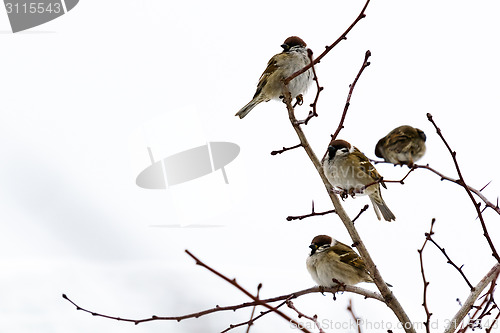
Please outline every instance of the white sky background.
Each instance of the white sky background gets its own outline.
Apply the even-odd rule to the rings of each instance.
[[[319,177],[302,149],[272,157],[269,152],[298,143],[283,105],[274,101],[260,105],[243,121],[233,115],[252,98],[260,74],[286,37],[299,34],[318,56],[357,16],[365,1],[312,1],[307,3],[294,1],[261,2],[197,1],[187,2],[82,0],[70,13],[23,33],[11,34],[6,12],[0,9],[1,70],[0,139],[0,326],[2,332],[217,332],[249,318],[250,309],[180,322],[149,322],[138,326],[94,317],[77,311],[60,297],[63,292],[86,309],[122,317],[143,318],[155,315],[180,315],[220,305],[237,304],[248,300],[239,291],[198,266],[182,251],[186,249],[253,292],[262,281],[262,297],[278,296],[315,285],[304,267],[310,241],[316,234],[328,234],[350,245],[350,239],[338,217],[332,215],[291,222],[285,216],[308,214],[313,199],[318,212],[332,208]],[[467,182],[477,189],[492,181],[484,192],[492,202],[500,192],[497,149],[500,78],[498,38],[500,4],[496,1],[374,1],[369,5],[366,18],[316,68],[323,90],[318,106],[320,116],[304,128],[317,155],[322,156],[343,110],[349,84],[358,72],[366,50],[372,50],[371,62],[355,89],[342,135],[372,158],[376,141],[396,126],[409,123],[427,133],[427,153],[421,161],[454,178],[453,162],[425,115],[430,111],[457,155]],[[422,287],[417,249],[421,247],[432,218],[436,218],[435,237],[475,285],[494,263],[466,191],[424,170],[418,170],[402,185],[390,183],[382,195],[398,220],[392,223],[379,222],[371,208],[355,223],[379,269],[412,320],[423,322]],[[135,177],[150,164],[147,145],[159,159],[210,141],[230,141],[241,146],[240,155],[226,167],[230,185],[224,184],[221,171],[166,190],[145,190],[135,185]],[[455,298],[467,299],[468,286],[430,243],[424,254],[433,322],[442,332],[445,323],[459,308]],[[348,322],[347,301],[352,298],[356,315],[374,323],[397,323],[393,314],[380,303],[349,294],[338,295],[336,301],[316,293],[294,301],[301,311],[340,323]],[[280,317],[269,315],[256,322],[251,332],[293,332]],[[492,238],[500,249],[499,216],[488,210],[485,215]],[[408,170],[380,164],[376,167],[385,179],[400,179]],[[367,197],[346,200],[344,206],[352,217],[369,201]],[[315,93],[312,88],[296,115],[304,118]],[[157,225],[223,225],[215,228],[166,228]]]

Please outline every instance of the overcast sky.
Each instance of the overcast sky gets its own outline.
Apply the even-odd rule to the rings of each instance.
[[[364,1],[212,1],[170,2],[155,0],[82,0],[73,10],[58,19],[20,33],[12,34],[6,12],[0,9],[0,93],[0,327],[2,332],[134,332],[217,332],[249,318],[249,309],[180,322],[153,322],[137,325],[99,318],[77,311],[60,296],[63,292],[84,308],[119,317],[143,318],[155,315],[180,315],[220,305],[236,304],[249,300],[236,289],[200,267],[182,251],[186,249],[253,292],[262,281],[261,297],[272,297],[315,286],[304,265],[313,236],[326,233],[350,245],[349,236],[338,217],[329,215],[287,223],[286,216],[309,214],[312,199],[318,211],[333,209],[322,183],[306,154],[300,148],[274,157],[269,152],[299,143],[282,104],[275,101],[259,105],[243,121],[233,115],[250,100],[267,62],[289,35],[300,35],[317,56],[349,26],[364,5]],[[340,119],[348,89],[360,67],[366,50],[372,51],[371,63],[357,84],[340,138],[346,139],[373,159],[375,143],[392,129],[405,123],[422,129],[427,135],[427,153],[419,163],[428,164],[451,177],[456,177],[452,160],[425,115],[430,111],[456,153],[466,181],[478,190],[491,181],[483,193],[494,203],[500,192],[498,141],[500,75],[498,1],[373,1],[356,27],[316,68],[323,90],[318,105],[319,116],[303,127],[316,154],[322,156]],[[391,223],[377,220],[371,207],[355,224],[379,269],[413,322],[425,321],[418,253],[432,218],[436,218],[435,238],[475,284],[495,264],[466,191],[425,170],[416,170],[403,185],[391,183],[381,194],[398,219]],[[229,185],[220,171],[161,191],[137,187],[135,178],[151,164],[148,146],[155,161],[213,141],[233,142],[242,150],[225,168]],[[432,321],[441,332],[468,294],[467,284],[431,244],[424,253]],[[334,323],[348,323],[347,301],[352,298],[356,315],[373,323],[397,323],[396,318],[382,303],[349,294],[338,295],[335,303],[330,295],[311,294],[294,301],[299,310]],[[250,332],[296,332],[282,319],[270,314],[255,323]],[[484,214],[492,238],[500,248],[500,217],[489,209]],[[401,179],[408,169],[377,164],[384,179]],[[352,218],[369,200],[361,196],[343,203]],[[296,115],[306,117],[316,89],[311,89]],[[363,284],[368,289],[376,291],[375,285]]]

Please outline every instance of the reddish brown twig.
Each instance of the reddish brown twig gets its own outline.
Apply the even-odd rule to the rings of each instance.
[[[347,309],[356,323],[358,333],[362,333],[360,322],[360,320],[354,313],[352,306],[352,301],[353,300],[349,299],[349,303]]]
[[[474,306],[474,304],[486,286],[497,279],[500,272],[500,263],[497,262],[473,289],[463,304],[459,303],[461,307],[455,315],[449,322],[444,332],[445,333],[452,333],[457,330],[459,325],[463,325],[462,321]]]
[[[364,60],[362,66],[359,71],[354,80],[349,86],[349,90],[347,98],[341,118],[340,122],[335,132],[332,136],[332,140],[335,140],[342,129],[344,127],[343,124],[345,120],[348,109],[350,105],[350,101],[355,87],[361,75],[365,69],[367,67],[371,64],[368,60],[371,55],[371,53],[368,49],[365,53],[365,55]]]
[[[282,154],[283,153],[290,150],[298,148],[302,146],[303,145],[299,144],[288,148],[284,147],[280,150],[276,151],[272,151],[271,154],[272,155]]]
[[[491,182],[491,181],[479,190],[467,185],[468,189],[479,197],[484,203],[486,207],[493,209],[496,213],[500,215],[500,208],[497,197],[497,203],[495,204],[491,202],[481,193]],[[458,179],[451,178],[445,175],[433,168],[429,164],[423,165],[413,164],[412,169],[425,169],[430,171],[440,177],[441,181],[446,180],[454,183],[458,185],[463,186]],[[381,164],[379,163],[388,164],[392,164],[392,163],[384,161],[370,159],[370,161],[376,164]]]
[[[368,49],[365,53],[364,61],[353,82],[349,86],[349,90],[344,108],[339,124],[335,132],[331,137],[331,142],[336,139],[341,130],[344,128],[344,122],[350,105],[350,101],[355,87],[359,79],[365,68],[369,66],[370,62],[367,61],[371,55],[371,53]],[[323,156],[323,160],[328,152],[327,150]]]
[[[309,217],[326,215],[331,213],[335,213],[335,210],[331,210],[323,212],[315,212],[314,201],[312,201],[312,210],[310,214],[303,215],[299,216],[289,216],[285,219],[288,221],[297,220],[301,220]]]
[[[436,219],[432,218],[430,230],[428,233],[425,233],[426,238],[421,248],[422,249],[417,250],[419,254],[421,273],[423,281],[424,286],[423,291],[423,301],[422,306],[424,307],[426,315],[426,321],[424,321],[424,325],[427,333],[430,333],[430,319],[432,314],[429,310],[427,302],[427,290],[429,283],[426,279],[423,262],[423,252],[426,245],[429,240],[429,238],[433,233],[433,227]]]
[[[254,301],[228,306],[221,306],[217,305],[213,308],[189,314],[177,316],[160,316],[154,315],[148,318],[136,319],[124,318],[102,314],[82,308],[63,293],[62,297],[76,307],[76,309],[90,314],[94,316],[99,317],[138,324],[146,322],[159,320],[172,321],[180,321],[188,319],[199,318],[203,316],[218,312],[229,311],[234,311],[248,307],[259,305],[261,303]],[[307,294],[316,293],[330,293],[334,294],[340,291],[339,286],[331,288],[315,287],[299,291],[289,294],[261,300],[261,302],[264,302],[268,304],[289,299],[294,299]],[[358,294],[366,298],[371,298],[383,302],[385,302],[380,294],[355,286],[347,286],[341,290],[344,292],[349,292]]]
[[[486,239],[489,245],[492,252],[492,256],[500,263],[500,257],[491,239],[486,226],[479,203],[475,199],[471,191],[467,185],[465,181],[458,163],[456,156],[456,152],[452,150],[450,146],[442,134],[441,130],[434,121],[432,115],[429,113],[427,113],[428,120],[432,123],[435,128],[438,135],[441,139],[445,145],[452,157],[457,173],[459,177],[458,182],[459,185],[464,188],[473,204],[475,208],[479,218],[483,231],[483,235]]]
[[[500,312],[499,310],[496,316],[489,326],[489,327],[486,328],[485,332],[487,333],[491,333],[492,329],[496,327],[498,320],[500,317]]]
[[[265,311],[262,311],[261,314],[256,317],[252,319],[252,318],[248,321],[237,324],[231,324],[228,328],[223,331],[221,331],[221,333],[225,333],[235,328],[242,326],[248,325],[247,333],[248,333],[249,330],[251,325],[257,320],[273,311],[274,310],[269,310]],[[285,301],[279,304],[278,306],[274,307],[274,309],[277,309],[281,307],[286,304],[287,300],[285,300]]]
[[[312,65],[313,79],[315,81],[317,89],[315,98],[312,104],[310,104],[310,107],[312,107],[312,111],[309,111],[309,113],[306,119],[299,121],[298,120],[298,124],[302,124],[307,125],[310,119],[311,119],[318,116],[317,109],[317,103],[321,92],[324,88],[319,85],[319,83],[315,69],[314,65]],[[312,56],[313,54],[312,50],[308,49],[308,56],[311,62],[313,64],[313,60]]]
[[[446,258],[447,259],[447,263],[453,266],[461,275],[471,290],[472,292],[474,288],[473,286],[465,275],[462,269],[463,265],[459,267],[456,265],[448,255],[443,247],[440,247],[434,239],[433,239],[431,234],[429,234],[427,238],[430,241],[441,251]]]
[[[369,206],[367,203],[360,211],[356,216],[353,220],[352,218],[352,222],[354,225],[354,223],[362,214],[363,213],[369,208]]]
[[[474,312],[470,317],[466,325],[464,325],[457,333],[465,333],[469,328],[473,331],[477,328],[482,328],[483,324],[483,320],[488,316],[492,315],[492,310],[499,309],[495,302],[493,296],[496,284],[496,280],[498,277],[498,273],[497,276],[491,281],[489,290],[482,296],[481,295],[482,300],[480,304],[473,306]]]
[[[366,16],[365,12],[370,0],[367,0],[359,15],[357,17],[353,22],[347,29],[335,42],[330,45],[326,47],[325,51],[320,54],[315,60],[300,70],[294,73],[290,76],[284,80],[284,84],[287,85],[289,84],[291,80],[305,72],[314,65],[320,62],[323,57],[327,54],[338,44],[343,40],[345,40],[347,35],[360,20]]]
[[[237,283],[236,279],[231,279],[209,266],[205,264],[192,254],[189,250],[185,250],[186,253],[195,260],[196,264],[206,269],[224,280],[232,285],[243,293],[250,298],[259,304],[271,310],[279,316],[291,323],[298,325],[300,324],[294,320],[284,313],[268,304],[266,302],[262,301],[249,292],[238,283]],[[303,327],[298,328],[305,333],[311,333],[310,331]]]
[[[249,333],[250,329],[253,324],[254,320],[254,316],[257,305],[255,305],[252,309],[251,315],[249,321],[246,323],[248,323],[248,327],[247,328],[246,333]],[[257,292],[256,297],[259,298],[261,287],[262,289],[262,283],[260,283],[257,288]],[[269,311],[271,311],[270,309]]]
[[[315,324],[318,329],[320,333],[325,333],[317,319],[317,315],[315,315],[312,317],[305,314],[301,312],[296,308],[291,300],[288,300],[286,303],[289,308],[293,310],[298,314],[298,318],[304,317],[305,318],[310,320]]]

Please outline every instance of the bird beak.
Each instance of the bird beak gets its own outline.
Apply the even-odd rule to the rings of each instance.
[[[330,160],[334,158],[337,150],[335,147],[331,146],[328,147],[329,158]]]
[[[313,255],[316,251],[318,247],[316,246],[318,245],[312,244],[308,247],[311,249],[311,255]]]
[[[288,51],[290,48],[290,46],[286,44],[282,44],[281,47],[285,50],[283,51]]]

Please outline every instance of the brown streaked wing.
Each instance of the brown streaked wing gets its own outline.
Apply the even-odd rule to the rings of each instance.
[[[254,96],[254,98],[262,91],[263,87],[267,84],[267,80],[270,75],[277,69],[277,61],[276,56],[273,56],[269,61],[267,66],[265,70],[259,79],[259,83],[258,83],[256,92]]]
[[[366,266],[362,258],[353,250],[347,245],[340,242],[337,242],[335,245],[331,246],[328,250],[338,255],[340,261],[354,267],[362,270],[366,270]]]

